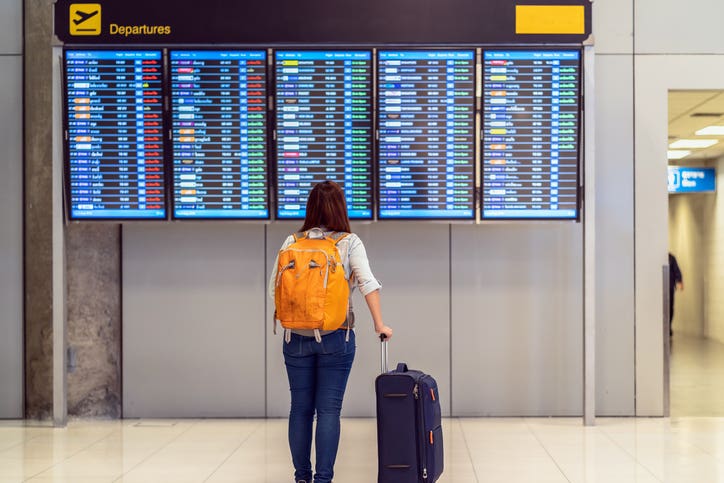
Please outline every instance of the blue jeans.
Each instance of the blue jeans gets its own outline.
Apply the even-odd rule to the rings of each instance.
[[[328,483],[332,481],[334,465],[338,448],[340,435],[340,414],[347,381],[355,355],[355,333],[350,331],[350,340],[345,342],[347,330],[338,330],[322,337],[321,344],[313,338],[292,334],[290,343],[284,343],[283,351],[291,393],[291,405],[288,434],[293,463],[295,468],[295,481],[303,480],[309,483]],[[314,480],[313,481],[310,457],[312,440],[313,420],[315,412],[317,416],[315,439],[316,461]]]

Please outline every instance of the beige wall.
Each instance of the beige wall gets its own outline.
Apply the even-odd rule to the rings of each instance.
[[[724,206],[720,206],[723,201],[717,194],[697,194],[693,195],[669,195],[669,248],[676,257],[682,272],[685,290],[676,294],[674,322],[674,330],[689,335],[711,338],[724,342],[724,302],[719,295],[724,287],[724,250],[721,246],[724,239]],[[721,174],[724,167],[724,158],[699,165],[716,167],[719,187],[722,182]]]
[[[669,196],[669,250],[676,258],[682,272],[684,283],[684,291],[677,291],[675,297],[674,331],[696,336],[704,336],[705,308],[705,278],[703,270],[707,256],[704,247],[705,241],[703,211],[706,198],[713,195],[698,194],[694,195],[679,194]]]
[[[707,302],[705,308],[705,336],[724,342],[724,301],[721,296],[724,290],[724,197],[712,195],[705,206],[704,216],[707,221],[707,236],[705,240],[705,250],[708,256],[708,262],[705,267],[706,285],[705,296]],[[724,171],[724,157],[711,164],[717,168],[717,184],[721,187],[724,180],[721,176]]]

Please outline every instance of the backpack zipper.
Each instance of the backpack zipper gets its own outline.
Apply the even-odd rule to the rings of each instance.
[[[328,279],[330,267],[330,261],[329,256],[325,253],[326,259],[327,257],[327,262],[325,266],[324,283],[324,287],[326,290],[328,283]]]
[[[276,283],[276,285],[277,289],[281,281],[281,278],[283,274],[286,270],[294,267],[295,265],[295,261],[293,260],[283,267],[281,271],[277,274]]]
[[[320,253],[324,255],[326,262],[326,271],[324,275],[324,288],[327,288],[328,281],[328,277],[330,261],[330,257],[324,250],[314,249],[287,249],[296,252],[305,252]],[[295,267],[294,266],[296,262],[292,261],[286,265],[278,275],[276,284],[278,288],[278,286],[281,281],[281,275],[286,269]]]

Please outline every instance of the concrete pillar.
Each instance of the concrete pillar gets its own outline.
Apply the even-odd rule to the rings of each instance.
[[[68,411],[70,416],[119,418],[121,414],[121,361],[120,234],[120,225],[87,223],[70,225],[66,232],[66,253],[68,294],[67,303],[68,312],[67,339],[69,351],[68,398]]]
[[[34,419],[50,419],[52,415],[53,397],[52,372],[52,149],[51,141],[52,123],[51,109],[52,93],[51,72],[52,0],[25,0],[24,6],[25,18],[25,97],[24,101],[25,131],[25,337],[26,418]]]
[[[30,419],[50,419],[53,415],[53,370],[53,339],[53,307],[52,172],[52,64],[53,0],[25,0],[25,135],[25,304],[26,417]],[[121,417],[121,386],[120,248],[120,230],[117,224],[90,224],[68,225],[65,230],[67,270],[67,342],[73,365],[67,377],[68,415],[78,417]]]

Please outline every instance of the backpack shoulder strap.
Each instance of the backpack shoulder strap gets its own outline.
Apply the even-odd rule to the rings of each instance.
[[[311,238],[310,235],[312,232],[316,232],[320,234],[319,238],[324,239],[324,232],[321,228],[317,227],[315,227],[305,231],[298,232],[294,234],[295,240],[296,241],[297,241],[303,238]]]
[[[350,233],[344,232],[332,232],[327,238],[331,241],[336,245],[340,241],[349,235],[350,235]]]

